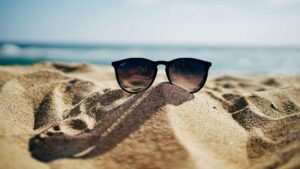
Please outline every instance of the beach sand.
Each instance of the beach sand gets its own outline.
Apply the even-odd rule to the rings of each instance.
[[[236,77],[232,76],[224,76],[210,77],[205,87],[200,92],[193,94],[188,93],[178,87],[165,83],[166,79],[164,72],[159,74],[153,86],[145,92],[133,95],[123,92],[117,84],[112,67],[99,66],[84,64],[64,64],[40,63],[28,67],[16,66],[0,67],[0,169],[54,169],[65,168],[75,169],[79,168],[96,169],[149,169],[155,168],[170,169],[202,169],[285,168],[300,168],[300,76],[288,76],[268,75]]]

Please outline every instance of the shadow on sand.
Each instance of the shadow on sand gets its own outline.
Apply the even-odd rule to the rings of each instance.
[[[162,83],[144,92],[133,95],[124,95],[121,90],[113,90],[101,95],[97,94],[92,94],[92,96],[86,98],[81,104],[85,104],[85,110],[75,106],[70,112],[66,119],[43,132],[35,136],[28,141],[29,149],[33,157],[41,161],[48,162],[61,158],[88,158],[100,155],[110,150],[129,136],[133,132],[137,130],[145,121],[149,119],[166,104],[179,105],[194,98],[195,96],[175,86],[168,83]],[[77,130],[81,132],[74,134],[62,132],[59,124],[71,119],[73,125],[69,126],[77,126]],[[77,117],[84,114],[96,122],[95,126],[91,128],[87,128],[89,121],[78,118]],[[126,100],[122,103],[109,109],[103,108],[108,106],[117,100],[122,99],[122,97]],[[102,109],[99,105],[102,104]]]

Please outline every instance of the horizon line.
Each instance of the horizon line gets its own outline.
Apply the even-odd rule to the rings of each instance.
[[[198,48],[202,47],[221,48],[300,48],[300,45],[290,44],[261,44],[241,43],[227,43],[229,44],[221,43],[197,43],[199,44],[193,43],[147,43],[137,42],[133,43],[127,42],[80,42],[60,41],[62,42],[54,41],[39,41],[17,40],[0,40],[0,45],[7,44],[13,44],[27,46],[51,46],[72,47],[134,47],[150,47],[156,48],[154,47],[173,48]]]

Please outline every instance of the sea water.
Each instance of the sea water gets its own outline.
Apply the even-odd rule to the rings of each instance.
[[[18,43],[0,43],[0,65],[9,65],[13,64],[28,65],[39,62],[47,61],[73,63],[88,63],[106,65],[110,65],[112,61],[114,61],[126,58],[138,57],[147,58],[153,60],[170,60],[181,57],[185,57],[196,58],[212,62],[211,73],[214,74],[284,74],[291,75],[300,74],[300,48],[296,47],[241,47],[209,46],[176,46],[135,45],[79,45],[57,44],[40,44]]]

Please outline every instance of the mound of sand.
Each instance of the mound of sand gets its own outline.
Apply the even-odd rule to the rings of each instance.
[[[64,64],[42,63],[28,67],[12,66],[0,67],[0,104],[1,108],[0,119],[0,168],[123,168],[206,168],[211,169],[238,168],[300,168],[300,77],[274,76],[263,76],[241,77],[223,76],[209,79],[204,89],[193,95],[186,92],[182,89],[164,82],[166,78],[160,74],[153,87],[145,92],[133,95],[126,93],[119,89],[112,68],[81,64]]]

